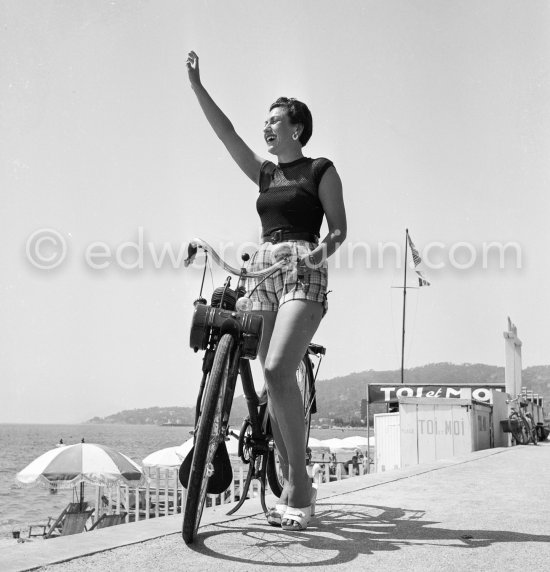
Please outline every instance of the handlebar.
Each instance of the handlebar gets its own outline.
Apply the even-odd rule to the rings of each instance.
[[[507,404],[517,403],[518,407],[524,408],[528,406],[528,402],[526,401],[522,395],[519,395],[514,398],[508,399],[506,401]]]
[[[255,271],[249,271],[244,267],[240,268],[236,268],[227,263],[207,242],[200,238],[194,238],[189,242],[188,249],[188,255],[184,262],[185,267],[189,266],[194,260],[199,249],[201,249],[210,254],[213,260],[221,267],[227,271],[241,278],[265,278],[279,269],[286,268],[293,266],[291,259],[292,252],[288,246],[283,243],[274,248],[273,256],[278,262],[263,270]]]

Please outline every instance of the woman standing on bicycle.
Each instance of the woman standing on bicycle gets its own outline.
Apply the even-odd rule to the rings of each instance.
[[[297,272],[285,276],[278,273],[260,284],[251,296],[253,304],[252,311],[262,315],[264,320],[263,336],[259,353],[268,392],[268,403],[275,441],[279,452],[285,483],[279,504],[268,515],[269,524],[280,525],[287,530],[302,530],[307,527],[314,508],[316,494],[306,470],[306,450],[303,410],[295,372],[327,309],[327,260],[345,239],[347,228],[341,181],[331,161],[304,157],[302,150],[312,134],[312,117],[306,105],[294,99],[280,98],[271,105],[263,133],[268,152],[277,157],[277,164],[263,159],[254,153],[237,134],[231,122],[211,98],[201,82],[198,55],[191,50],[186,62],[190,83],[209,123],[241,170],[259,187],[257,208],[262,224],[262,244],[251,260],[251,269],[262,269],[274,263],[273,252],[276,244],[283,242],[291,248],[297,264]],[[327,221],[328,233],[319,243],[319,236],[324,215]]]

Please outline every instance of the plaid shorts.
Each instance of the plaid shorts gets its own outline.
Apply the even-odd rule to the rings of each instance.
[[[276,272],[265,280],[249,279],[249,296],[253,303],[252,311],[266,310],[271,311],[277,311],[286,301],[298,299],[322,303],[325,315],[328,309],[327,298],[328,274],[326,261],[318,268],[313,269],[302,279],[298,279],[296,271],[283,269]],[[259,249],[252,257],[249,267],[250,271],[262,270],[272,265],[277,261],[273,259],[272,253],[275,246],[280,246],[267,242],[261,245]],[[315,248],[317,244],[302,240],[284,241],[292,248],[292,261],[295,262],[305,256]]]

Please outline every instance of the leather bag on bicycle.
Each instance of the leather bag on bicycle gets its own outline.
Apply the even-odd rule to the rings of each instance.
[[[221,442],[217,449],[213,459],[214,471],[213,475],[208,479],[207,490],[207,494],[220,494],[229,488],[233,479],[233,473],[230,459],[225,442]],[[189,480],[189,474],[194,452],[194,446],[186,456],[179,470],[179,480],[183,487],[186,488]]]

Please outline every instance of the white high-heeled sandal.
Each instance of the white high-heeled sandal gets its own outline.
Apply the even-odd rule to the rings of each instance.
[[[282,519],[284,515],[288,508],[288,504],[275,504],[275,507],[270,509],[266,515],[268,523],[272,526],[277,527],[281,527]]]
[[[289,506],[283,515],[281,521],[281,528],[288,531],[301,531],[306,530],[312,517],[315,516],[315,509],[317,493],[317,486],[312,483],[311,504],[308,506],[303,508],[291,507]],[[292,524],[285,524],[284,521],[290,521]]]

